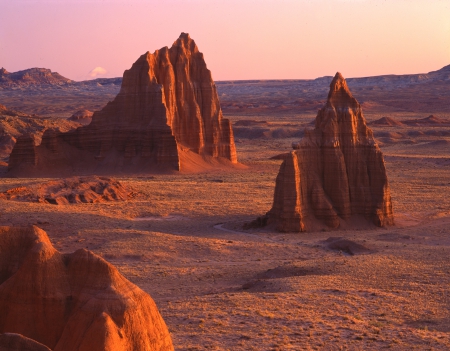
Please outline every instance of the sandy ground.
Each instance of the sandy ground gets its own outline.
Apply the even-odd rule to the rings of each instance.
[[[393,227],[360,231],[327,231],[315,233],[280,233],[261,230],[244,231],[242,225],[271,209],[275,178],[281,161],[267,158],[290,149],[292,139],[237,139],[238,157],[250,168],[242,170],[118,179],[135,195],[130,201],[93,204],[56,205],[0,200],[0,225],[35,224],[47,231],[55,247],[62,252],[72,252],[79,248],[88,248],[117,266],[126,277],[146,291],[154,298],[168,326],[177,350],[446,350],[450,349],[450,157],[448,147],[416,147],[448,138],[426,135],[419,140],[385,143],[381,148],[385,154],[397,225]],[[328,248],[326,240],[331,237],[342,237],[364,246],[367,250],[355,255]],[[41,179],[0,179],[0,191],[46,181]],[[306,115],[299,125],[306,124],[312,117]]]

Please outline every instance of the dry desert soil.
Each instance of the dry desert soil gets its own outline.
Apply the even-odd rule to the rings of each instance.
[[[118,178],[130,193],[126,201],[58,205],[0,199],[0,225],[37,225],[46,231],[55,247],[62,252],[72,252],[79,248],[88,248],[115,265],[123,275],[152,296],[169,328],[176,350],[450,350],[450,126],[445,124],[433,125],[372,125],[385,157],[392,195],[396,225],[392,227],[305,233],[281,233],[264,229],[244,230],[242,226],[271,209],[276,174],[281,161],[269,158],[291,150],[291,144],[299,139],[305,126],[311,126],[315,112],[300,114],[225,114],[236,126],[236,143],[239,160],[248,167],[240,170]],[[369,123],[385,116],[400,121],[424,118],[429,114],[408,112],[377,113],[368,111],[365,116]],[[16,179],[0,178],[0,192],[20,186],[35,187],[49,179]]]

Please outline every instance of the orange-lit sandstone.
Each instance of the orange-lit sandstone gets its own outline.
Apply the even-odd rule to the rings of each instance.
[[[82,249],[70,254],[63,255],[52,246],[46,233],[42,229],[34,227],[0,227],[0,333],[17,333],[45,345],[55,351],[86,351],[155,350],[166,351],[173,350],[171,339],[167,328],[154,302],[149,295],[123,277],[116,268],[92,252]]]
[[[268,223],[275,223],[280,231],[302,231],[316,229],[323,223],[328,227],[335,228],[354,221],[356,217],[361,216],[378,226],[393,224],[393,217],[391,199],[383,156],[373,137],[372,131],[366,126],[361,107],[349,91],[345,79],[338,72],[331,83],[327,102],[317,115],[314,130],[304,132],[305,136],[290,154],[286,156],[277,177],[273,206],[268,215]]]
[[[185,155],[193,154],[208,158],[222,158],[232,164],[237,162],[233,134],[230,121],[223,118],[215,85],[204,60],[195,43],[188,34],[182,33],[170,49],[166,47],[156,51],[152,54],[148,52],[140,57],[129,70],[125,71],[120,92],[113,101],[107,104],[101,111],[94,113],[90,124],[68,133],[62,133],[50,131],[44,133],[41,144],[36,147],[30,138],[20,140],[16,150],[13,150],[9,164],[9,175],[14,176],[48,176],[93,173],[131,174],[163,170],[181,170],[190,168],[191,157]]]

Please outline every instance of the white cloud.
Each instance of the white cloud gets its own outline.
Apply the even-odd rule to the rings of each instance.
[[[105,75],[107,72],[107,70],[102,67],[96,67],[88,73],[88,76],[92,78],[95,78],[99,76]]]

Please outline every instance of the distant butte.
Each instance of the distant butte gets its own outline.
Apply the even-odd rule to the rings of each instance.
[[[273,224],[281,231],[291,232],[310,231],[328,227],[334,229],[346,226],[366,227],[368,222],[380,226],[393,224],[393,216],[390,192],[383,156],[373,137],[371,129],[367,127],[360,105],[350,92],[342,75],[337,73],[331,83],[327,101],[316,117],[314,130],[305,131],[305,136],[291,153],[287,155],[277,176],[273,206],[266,218],[268,224]]]
[[[0,70],[0,86],[4,88],[18,86],[22,87],[26,87],[38,85],[63,85],[73,83],[70,79],[64,77],[57,72],[53,72],[49,69],[41,68],[32,68],[24,70],[11,73],[2,67]]]
[[[94,113],[91,124],[66,133],[50,131],[44,133],[41,144],[37,147],[30,137],[19,138],[17,143],[11,154],[8,175],[13,176],[31,177],[36,176],[63,176],[77,174],[130,174],[159,171],[195,170],[203,167],[230,166],[237,163],[235,144],[230,121],[223,118],[215,85],[210,72],[207,68],[202,54],[188,34],[182,33],[169,50],[166,46],[152,54],[148,52],[140,57],[124,74],[121,89],[114,101],[110,102],[100,111]]]

